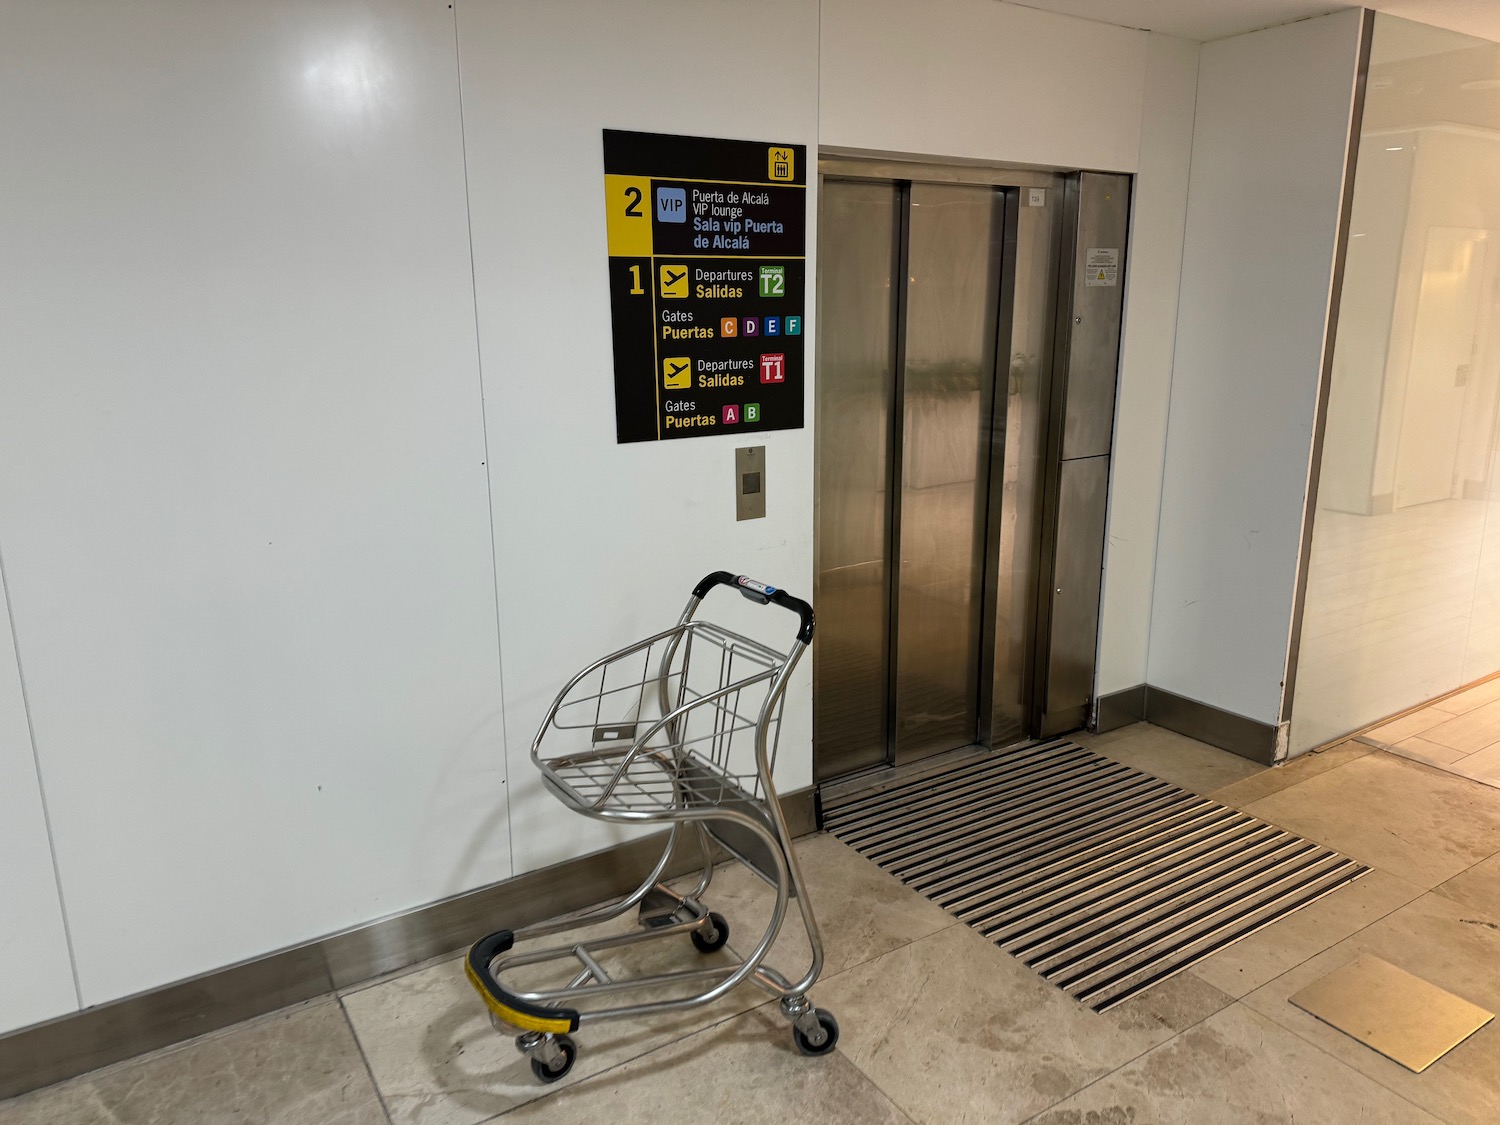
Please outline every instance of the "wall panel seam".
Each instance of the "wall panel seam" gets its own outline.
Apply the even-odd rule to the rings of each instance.
[[[35,733],[14,615],[10,600],[5,568],[3,549],[0,549],[0,598],[3,602],[11,637],[12,656],[15,662],[23,717],[26,725],[36,779],[39,798],[67,949],[76,1005],[80,1010],[84,1006],[71,925],[68,913],[49,806],[47,799],[42,766]]]
[[[1189,128],[1188,177],[1184,194],[1177,276],[1178,295],[1174,314],[1167,394],[1167,409],[1163,432],[1162,454],[1158,481],[1156,547],[1152,556],[1151,594],[1147,612],[1147,629],[1145,663],[1141,682],[1149,684],[1151,677],[1151,650],[1154,632],[1156,589],[1160,565],[1167,465],[1171,441],[1172,400],[1176,382],[1176,360],[1183,299],[1182,284],[1187,245],[1187,229],[1192,196],[1193,166],[1197,140],[1196,131],[1197,109],[1201,99],[1201,70],[1203,46],[1201,43],[1195,55],[1194,76],[1194,109]]]
[[[480,334],[471,193],[464,108],[462,58],[459,27],[459,2],[451,4],[453,21],[455,78],[465,200],[465,216],[470,275],[476,369],[479,393],[479,409],[483,446],[492,577],[491,590],[494,610],[497,675],[496,691],[500,714],[501,758],[506,767],[504,773],[507,843],[507,876],[515,877],[513,822],[510,805],[509,765],[505,745],[507,739],[504,700],[504,663],[499,596],[499,572],[493,477],[494,473],[489,439],[482,343]]]

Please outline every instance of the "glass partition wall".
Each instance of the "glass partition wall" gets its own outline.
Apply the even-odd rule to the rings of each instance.
[[[1500,45],[1378,14],[1375,20],[1318,485],[1291,720],[1291,751],[1298,754],[1500,672],[1500,268]],[[1500,785],[1500,682],[1430,707],[1371,734],[1454,772],[1492,772]]]

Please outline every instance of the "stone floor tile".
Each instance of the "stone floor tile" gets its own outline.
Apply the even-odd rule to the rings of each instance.
[[[1373,753],[1245,806],[1245,811],[1429,889],[1500,849],[1500,792],[1385,753]]]
[[[1094,1014],[1051,986],[968,927],[959,924],[836,975],[821,986],[816,1002],[834,1013],[843,1027],[839,1049],[899,1106],[918,1122],[968,1121],[994,1123],[1022,1121],[1176,1033],[1230,1000],[1197,981],[1168,982],[1154,999],[1147,995],[1104,1015]]]
[[[1369,737],[1386,744],[1394,744],[1424,732],[1449,721],[1455,716],[1436,707],[1429,707],[1401,717],[1368,732]]]
[[[1500,786],[1500,742],[1463,757],[1444,768],[1461,776],[1493,786]]]
[[[1429,741],[1421,736],[1414,736],[1390,747],[1390,752],[1440,768],[1445,768],[1457,761],[1466,757],[1466,753]]]
[[[1157,1042],[1174,1035],[1230,1005],[1234,998],[1190,972],[1181,972],[1114,1007],[1099,1017],[1115,1030],[1130,1035],[1139,1035]]]
[[[907,1125],[911,1120],[838,1050],[819,1058],[802,1057],[792,1048],[788,1022],[771,1008],[762,1008],[726,1021],[507,1115],[502,1122],[608,1122],[612,1125],[659,1125],[664,1122],[700,1125],[783,1125],[788,1122],[817,1122],[821,1125]]]
[[[1423,888],[1376,868],[1365,876],[1193,966],[1190,972],[1230,996],[1240,998],[1423,894]]]
[[[1425,1125],[1439,1120],[1244,1006],[1238,1004],[1224,1010],[1032,1119],[1033,1125],[1199,1125],[1266,1125],[1284,1123]]]
[[[355,1041],[337,1001],[330,998],[253,1020],[185,1045],[112,1067],[0,1104],[0,1125],[261,1125],[384,1125],[386,1118]]]
[[[1500,915],[1500,854],[1496,854],[1438,886],[1435,891],[1457,902],[1474,908],[1492,916]]]
[[[1145,732],[1161,729],[1145,722],[1138,722],[1104,732],[1096,733],[1085,730],[1072,733],[1063,737],[1103,754],[1105,746],[1135,737]]]
[[[1268,767],[1176,733],[1148,724],[1139,724],[1127,729],[1132,733],[1118,740],[1091,745],[1098,753],[1187,789],[1204,795],[1264,772]]]
[[[1433,702],[1432,706],[1455,715],[1466,713],[1488,703],[1500,700],[1500,677],[1496,677],[1454,695]]]
[[[904,885],[831,835],[823,834],[797,841],[797,853],[824,948],[823,976],[829,976],[956,923],[954,919],[934,903]],[[763,934],[770,917],[775,894],[766,883],[740,864],[725,864],[718,871],[704,899],[710,908],[723,914],[731,925],[730,947],[740,956],[748,953]],[[810,965],[810,948],[796,902],[788,903],[788,915],[766,963],[795,981]]]
[[[1481,910],[1430,892],[1250,994],[1243,1002],[1370,1078],[1447,1121],[1490,1125],[1500,1119],[1500,1024],[1490,1023],[1418,1075],[1290,1004],[1288,997],[1364,954],[1372,954],[1492,1012],[1500,1010],[1500,914]]]
[[[1421,732],[1424,740],[1467,754],[1472,754],[1500,741],[1500,701],[1487,704],[1461,715],[1449,717],[1447,721]]]
[[[765,992],[746,984],[710,1005],[659,1015],[586,1024],[574,1036],[580,1051],[572,1073],[556,1086],[543,1086],[533,1075],[528,1060],[515,1049],[513,1036],[497,1032],[464,975],[459,958],[344,996],[345,1007],[393,1121],[401,1125],[471,1125],[627,1061],[764,1002]],[[732,961],[728,952],[699,955],[686,935],[672,935],[626,949],[605,951],[600,959],[618,978]],[[506,978],[531,987],[565,983],[578,967],[574,962],[529,967]],[[603,925],[527,941],[517,949],[564,946],[586,935],[616,932],[635,926],[633,914]],[[685,995],[703,986],[697,985],[612,998],[625,1002]]]
[[[1349,740],[1320,751],[1304,754],[1277,766],[1263,768],[1259,772],[1214,791],[1209,795],[1216,801],[1238,808],[1344,765],[1371,752],[1371,747]]]

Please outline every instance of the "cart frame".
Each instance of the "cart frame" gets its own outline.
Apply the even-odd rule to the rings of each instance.
[[[661,823],[668,828],[661,856],[634,891],[612,904],[489,935],[471,947],[465,970],[499,1031],[517,1034],[517,1044],[543,1082],[568,1074],[578,1053],[569,1033],[596,1021],[655,1015],[710,1004],[748,980],[778,999],[799,1050],[812,1056],[831,1052],[838,1039],[838,1022],[806,997],[823,969],[823,943],[772,777],[787,684],[814,634],[814,615],[809,603],[756,580],[718,570],[697,583],[675,626],[604,656],[581,670],[558,692],[531,745],[531,757],[548,791],[571,810],[600,821],[631,824]],[[702,903],[714,876],[715,845],[765,880],[776,893],[770,920],[749,952],[729,963],[617,978],[599,959],[611,951],[686,934],[702,954],[720,950],[728,940],[728,922]],[[731,587],[753,602],[781,606],[800,618],[796,639],[785,653],[696,616],[702,601],[717,586]],[[795,899],[811,951],[810,964],[795,980],[764,963]],[[612,921],[636,909],[641,927],[542,949],[514,950],[515,942]],[[568,983],[546,988],[510,986],[503,978],[511,969],[572,959],[578,968]],[[702,859],[697,884],[682,895],[665,884],[675,851],[691,835]],[[717,676],[703,687],[691,680],[699,664],[694,651],[718,657]],[[688,994],[602,1005],[624,993],[684,989]],[[556,753],[553,741],[578,741],[588,731],[588,749]],[[624,720],[605,707],[625,706]],[[638,664],[642,672],[619,679]]]

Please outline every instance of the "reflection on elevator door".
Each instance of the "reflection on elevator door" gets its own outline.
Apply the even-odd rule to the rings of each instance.
[[[1005,197],[994,187],[825,181],[822,200],[820,297],[824,329],[819,362],[819,600],[823,628],[815,671],[817,760],[820,777],[832,777],[889,761],[901,764],[975,742],[980,726],[984,582]]]
[[[911,180],[885,178],[898,164],[826,158],[821,192],[816,434],[817,488],[816,558],[820,635],[814,650],[814,762],[820,783],[881,766],[900,766],[976,742],[996,748],[1085,724],[1092,699],[1129,203],[1128,176],[995,169],[979,175],[948,170]]]
[[[820,622],[815,651],[815,759],[820,778],[840,776],[887,761],[889,599],[887,557],[890,533],[891,413],[895,395],[900,236],[904,203],[895,184],[827,181],[821,196],[820,246],[828,251],[819,264],[820,323],[837,327],[820,333],[816,445],[818,461],[817,604]]]
[[[907,291],[900,437],[895,639],[894,760],[899,764],[973,743],[977,734],[989,427],[995,380],[995,354],[1004,196],[990,187],[914,184],[909,190]]]

